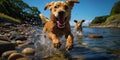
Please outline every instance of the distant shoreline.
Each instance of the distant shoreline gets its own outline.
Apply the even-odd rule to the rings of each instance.
[[[120,26],[87,26],[90,28],[120,28]]]
[[[83,28],[120,28],[120,26],[116,27],[112,26],[114,27],[110,26],[83,26]],[[74,26],[70,26],[73,28],[74,28]]]

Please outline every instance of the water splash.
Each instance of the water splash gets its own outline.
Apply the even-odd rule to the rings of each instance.
[[[66,41],[64,37],[64,36],[60,38],[59,38],[62,45],[61,46],[59,49],[54,48],[51,41],[48,37],[48,36],[47,32],[46,34],[41,33],[40,35],[40,33],[35,35],[38,36],[35,38],[37,38],[34,45],[36,49],[36,54],[35,55],[40,57],[43,58],[47,57],[52,56],[57,53],[55,52],[59,50],[64,50],[65,52],[65,41]]]
[[[40,55],[41,57],[49,56],[52,55],[52,50],[54,50],[53,46],[51,45],[51,41],[48,39],[48,37],[45,37],[45,35],[44,34],[40,34],[39,37],[37,37],[37,39],[34,45],[36,49],[36,55]],[[47,34],[46,35],[47,36]],[[53,49],[51,50],[51,49]]]

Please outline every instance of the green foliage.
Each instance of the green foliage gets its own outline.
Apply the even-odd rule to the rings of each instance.
[[[112,15],[119,14],[120,12],[120,1],[119,1],[115,3],[111,11],[110,15]]]
[[[113,15],[107,18],[106,21],[101,25],[106,25],[110,23],[112,21],[118,18],[120,18],[120,14],[115,14],[117,15]]]
[[[0,13],[0,18],[7,20],[9,20],[17,23],[21,23],[22,22],[18,19],[16,19],[7,15]]]
[[[27,4],[25,3],[21,0],[0,0],[0,13],[3,13],[9,16],[20,19],[22,22],[22,23],[35,24],[41,24],[41,19],[39,17],[40,11],[35,7],[31,7]]]
[[[120,18],[120,1],[119,1],[115,3],[111,11],[110,16],[105,16],[95,17],[95,20],[94,18],[90,25],[106,25],[110,23],[112,21],[118,18]]]
[[[110,17],[108,15],[104,16],[94,17],[96,18],[92,20],[94,21],[91,22],[91,26],[93,24],[100,24],[105,22],[107,17]]]

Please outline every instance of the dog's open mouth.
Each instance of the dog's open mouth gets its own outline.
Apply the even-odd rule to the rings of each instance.
[[[57,27],[62,28],[66,27],[65,26],[65,23],[66,17],[58,17],[56,18],[57,22]]]

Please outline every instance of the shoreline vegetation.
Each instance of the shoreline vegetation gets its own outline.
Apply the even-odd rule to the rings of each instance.
[[[98,16],[93,19],[90,25],[90,27],[102,27],[106,28],[104,27],[109,28],[120,28],[120,1],[119,1],[117,2],[116,2],[112,8],[111,13],[110,11],[110,15],[102,16]]]
[[[24,24],[37,25],[41,25],[42,23],[41,18],[40,20],[39,14],[41,13],[38,9],[37,7],[32,6],[32,7],[28,5],[28,4],[21,0],[7,0],[9,1],[4,0],[0,0],[0,23],[4,22],[9,23],[15,24],[16,23]]]

